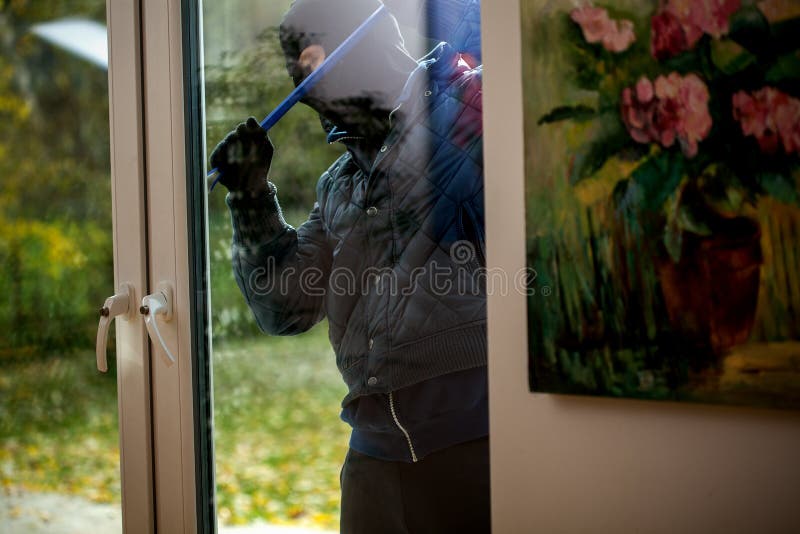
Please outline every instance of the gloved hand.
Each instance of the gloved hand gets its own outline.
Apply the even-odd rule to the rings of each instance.
[[[268,191],[267,178],[274,152],[274,148],[266,132],[254,117],[250,117],[231,132],[216,146],[211,155],[210,162],[221,174],[219,181],[232,193],[249,194],[255,198]]]

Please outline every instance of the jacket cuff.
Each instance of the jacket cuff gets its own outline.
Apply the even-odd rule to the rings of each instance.
[[[230,209],[233,229],[233,243],[239,247],[254,248],[270,242],[280,235],[288,228],[276,196],[277,189],[274,184],[268,181],[269,191],[263,196],[255,198],[238,192],[230,192],[226,197],[226,203]]]

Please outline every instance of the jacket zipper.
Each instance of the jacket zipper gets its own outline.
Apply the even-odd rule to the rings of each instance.
[[[389,392],[389,402],[391,414],[393,419],[397,426],[401,431],[404,435],[407,441],[412,459],[412,462],[416,463],[418,461],[411,439],[409,434],[399,421],[397,417],[394,405],[393,394],[392,392]]]
[[[361,140],[365,139],[364,137],[360,136],[345,136],[328,143],[329,144],[331,145],[335,143],[342,143],[347,140]]]
[[[388,119],[390,129],[392,126],[392,121],[394,113],[398,111],[402,106],[402,103],[400,104],[390,112]]]

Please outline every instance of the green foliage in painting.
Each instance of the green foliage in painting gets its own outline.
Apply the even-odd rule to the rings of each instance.
[[[751,66],[758,61],[757,57],[735,42],[731,40],[715,41],[711,43],[711,55],[714,65],[723,73],[727,75],[735,74]]]
[[[614,113],[605,112],[601,114],[595,114],[594,119],[587,127],[584,135],[593,142],[584,143],[575,149],[570,174],[570,182],[574,184],[596,174],[617,151],[620,151],[630,144],[629,140],[625,134],[623,126]]]
[[[632,174],[631,178],[641,189],[641,208],[646,211],[658,211],[662,205],[678,185],[683,175],[683,159],[673,152],[664,151],[645,160]]]
[[[761,10],[757,7],[753,5],[745,6],[740,9],[730,17],[729,24],[730,29],[728,35],[730,39],[757,55],[767,55],[771,53],[771,48],[776,44],[774,41],[770,44],[770,25]]]
[[[577,121],[586,120],[595,117],[597,112],[592,107],[581,105],[575,106],[562,106],[555,108],[538,120],[537,125],[545,124],[569,119]]]
[[[779,174],[766,172],[758,175],[757,180],[760,187],[770,196],[781,199],[785,202],[797,205],[800,205],[800,195],[795,185],[795,180],[790,176]]]

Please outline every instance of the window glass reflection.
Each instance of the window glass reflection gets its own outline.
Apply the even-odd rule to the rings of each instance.
[[[223,523],[247,522],[256,518],[338,527],[341,481],[341,531],[350,532],[357,516],[360,528],[395,518],[408,523],[427,518],[443,531],[488,524],[488,422],[485,331],[485,273],[479,2],[469,0],[405,2],[297,0],[276,13],[250,5],[247,43],[234,44],[233,26],[218,7],[205,7],[208,138],[215,145],[209,160],[227,197],[216,191],[211,196],[213,263],[212,312],[214,316],[216,445],[219,512]],[[414,503],[397,515],[392,492],[410,492],[440,503],[443,493],[458,501],[459,514]],[[266,133],[256,118],[241,119],[272,107],[294,91],[301,101]],[[363,497],[374,484],[376,493],[368,503]],[[384,476],[386,468],[411,475]],[[427,482],[448,479],[448,487]],[[249,26],[256,18],[271,24]]]

